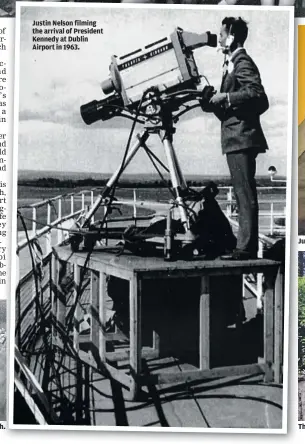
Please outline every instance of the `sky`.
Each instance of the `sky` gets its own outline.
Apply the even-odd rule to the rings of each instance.
[[[286,175],[288,133],[289,31],[289,13],[275,8],[271,12],[257,8],[251,11],[238,7],[238,13],[220,8],[210,9],[197,8],[169,9],[107,7],[95,6],[77,7],[70,2],[68,8],[57,3],[55,8],[51,7],[23,6],[21,10],[20,37],[18,152],[18,169],[111,173],[120,165],[132,121],[117,118],[87,126],[81,119],[79,109],[82,104],[105,97],[101,89],[101,82],[108,77],[111,56],[125,54],[172,33],[177,26],[187,31],[201,33],[207,31],[218,34],[222,19],[227,16],[242,16],[249,24],[249,34],[245,47],[259,68],[264,86],[270,102],[270,108],[261,118],[262,126],[270,148],[267,154],[260,155],[258,159],[257,175],[266,175],[269,165],[275,165],[280,175]],[[174,145],[184,173],[206,175],[228,175],[228,170],[225,157],[221,154],[220,133],[220,123],[214,115],[207,114],[198,109],[182,117],[177,124],[177,131],[174,137]],[[32,46],[32,20],[97,20],[97,28],[103,28],[103,35],[92,35],[79,51],[33,51]],[[203,47],[194,51],[196,62],[200,73],[206,75],[213,86],[218,89],[221,83],[223,55],[214,48]],[[134,174],[153,172],[153,167],[144,153],[138,153],[125,172]],[[153,136],[148,140],[148,145],[164,161],[165,157],[158,138]]]

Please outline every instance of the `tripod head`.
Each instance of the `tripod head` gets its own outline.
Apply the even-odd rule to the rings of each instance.
[[[196,89],[178,90],[170,92],[161,92],[158,87],[153,87],[144,92],[140,102],[133,106],[125,107],[121,98],[117,95],[112,95],[111,97],[103,99],[99,101],[95,100],[86,104],[82,105],[80,109],[82,118],[88,126],[100,120],[105,121],[109,120],[115,117],[124,117],[138,122],[144,124],[148,121],[156,122],[158,111],[158,104],[162,103],[171,109],[173,121],[177,122],[180,116],[197,107],[204,107],[209,101],[215,92],[214,88],[207,84],[201,91]],[[139,110],[139,103],[141,105]]]

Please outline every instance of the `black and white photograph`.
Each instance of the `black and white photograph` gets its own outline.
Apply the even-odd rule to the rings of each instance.
[[[305,4],[304,0],[295,0],[295,17],[304,17],[305,15]]]
[[[7,18],[11,17],[14,18],[15,16],[15,10],[16,0],[1,0],[0,3],[0,18]]]
[[[15,85],[13,246],[12,269],[17,271],[12,287],[10,342],[10,374],[16,375],[9,380],[9,427],[17,429],[139,430],[205,432],[287,433],[289,275],[290,241],[294,9],[290,7],[245,7],[182,5],[114,5],[38,4],[21,2],[17,3]]]

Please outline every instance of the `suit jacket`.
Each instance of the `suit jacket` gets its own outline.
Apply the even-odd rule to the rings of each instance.
[[[221,138],[222,150],[224,154],[232,152],[250,149],[257,152],[265,152],[268,147],[260,122],[260,115],[264,113],[269,107],[269,103],[262,84],[259,71],[257,67],[251,58],[243,48],[233,54],[226,73],[223,77],[220,92],[229,93],[230,103],[218,109],[215,113],[221,121]]]

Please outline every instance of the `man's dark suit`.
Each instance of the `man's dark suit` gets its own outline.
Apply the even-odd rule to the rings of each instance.
[[[237,250],[246,252],[253,256],[257,255],[258,243],[258,209],[257,194],[255,178],[257,154],[265,152],[268,148],[267,143],[260,122],[260,115],[266,111],[269,106],[268,99],[265,93],[257,66],[243,48],[233,53],[222,81],[220,92],[228,93],[228,101],[222,109],[215,113],[221,119],[221,141],[223,154],[226,154],[232,180],[239,213],[239,229],[237,241]]]

